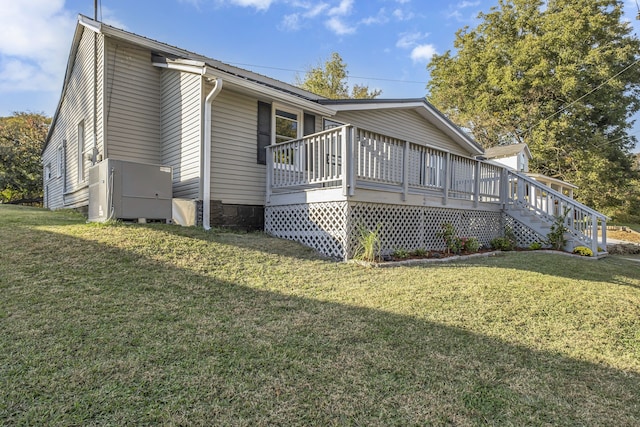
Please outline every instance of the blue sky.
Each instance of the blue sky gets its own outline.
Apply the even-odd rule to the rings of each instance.
[[[308,68],[319,64],[334,52],[338,52],[347,64],[350,77],[349,84],[363,84],[382,91],[381,98],[413,98],[425,96],[428,77],[426,66],[431,56],[452,49],[456,31],[465,26],[476,26],[478,12],[488,12],[499,0],[168,0],[100,0],[99,19],[111,25],[291,83]],[[0,116],[9,116],[15,111],[43,112],[48,115],[53,115],[59,97],[70,45],[78,13],[93,17],[93,0],[0,0]],[[634,20],[638,11],[635,0],[625,0],[626,16],[640,35],[640,21]],[[636,127],[640,134],[640,122]]]

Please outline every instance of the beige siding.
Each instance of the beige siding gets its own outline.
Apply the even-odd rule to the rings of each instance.
[[[107,44],[107,61],[106,68],[107,74],[105,108],[108,156],[111,158],[157,164],[161,163],[161,127],[160,123],[161,107],[160,70],[152,65],[150,51],[117,41],[109,40]]]
[[[428,145],[450,151],[455,154],[466,155],[471,154],[455,142],[414,110],[396,109],[389,109],[385,110],[349,111],[340,112],[331,119],[397,138],[420,144]]]
[[[70,60],[73,64],[60,107],[55,127],[43,156],[44,164],[51,163],[52,178],[45,183],[47,207],[53,209],[86,206],[88,202],[88,192],[86,179],[90,162],[83,159],[85,173],[85,177],[79,177],[78,124],[83,122],[85,131],[85,147],[94,145],[93,129],[94,87],[94,39],[95,33],[87,29],[83,29],[78,49]],[[102,98],[102,85],[98,84],[97,117],[98,115],[96,145],[99,153],[103,153],[103,139],[100,129]],[[100,83],[101,77],[103,50],[103,37],[99,35],[97,39],[98,74],[97,79]],[[64,170],[59,175],[59,166],[57,162],[57,149],[63,145],[66,140],[66,148],[64,152]]]
[[[265,166],[257,163],[257,99],[223,89],[213,103],[212,108],[212,122],[211,199],[231,204],[264,205],[265,197]]]
[[[162,111],[161,115],[162,127],[162,163],[173,166],[173,197],[188,198],[198,198],[200,185],[201,112],[201,86],[202,78],[198,75],[165,69],[162,73]]]

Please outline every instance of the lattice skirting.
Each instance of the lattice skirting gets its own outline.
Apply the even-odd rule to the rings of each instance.
[[[504,214],[504,220],[505,229],[510,228],[513,232],[516,238],[518,247],[528,248],[533,243],[537,242],[542,243],[547,240],[546,236],[541,235],[526,225],[507,214]]]
[[[297,241],[316,250],[325,256],[341,259],[346,259],[347,225],[347,201],[332,202],[286,205],[282,206],[265,206],[265,231],[274,236],[281,238]]]
[[[265,211],[265,231],[273,236],[294,240],[311,247],[327,256],[343,259],[352,258],[357,246],[360,226],[372,230],[379,228],[383,253],[389,253],[396,249],[412,250],[417,249],[444,249],[444,244],[436,235],[444,223],[451,223],[456,229],[459,236],[475,237],[485,246],[494,238],[503,235],[502,216],[501,212],[475,211],[428,207],[365,203],[327,202],[279,206],[266,206]]]

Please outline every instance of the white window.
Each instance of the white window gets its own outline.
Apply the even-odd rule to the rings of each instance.
[[[276,106],[274,116],[275,125],[274,127],[275,131],[274,133],[275,143],[278,143],[300,138],[302,135],[302,128],[300,125],[300,119],[302,115],[301,111],[289,110]]]
[[[57,174],[57,177],[61,177],[63,173],[64,165],[64,152],[63,145],[60,145],[57,150],[56,164],[57,166],[56,170]]]
[[[46,165],[44,171],[44,177],[45,181],[49,181],[51,178],[51,164],[49,163],[47,164]]]
[[[325,118],[323,118],[323,130],[326,130],[342,126],[345,124],[331,119]]]
[[[85,181],[85,161],[84,157],[85,153],[85,136],[84,121],[82,121],[78,124],[77,135],[78,170],[78,182],[81,183]]]

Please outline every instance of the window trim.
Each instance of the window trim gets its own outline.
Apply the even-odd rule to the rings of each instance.
[[[271,135],[271,143],[272,145],[276,143],[276,134],[277,130],[276,123],[277,111],[279,110],[287,113],[296,115],[297,131],[296,129],[297,135],[294,139],[299,139],[303,137],[304,115],[303,110],[274,102],[272,105],[272,115],[271,124],[272,128]]]
[[[85,131],[84,120],[82,120],[78,123],[77,132],[77,144],[78,158],[77,156],[78,164],[77,170],[78,176],[78,183],[85,183],[85,166],[84,159],[86,139]]]
[[[46,164],[44,170],[44,179],[46,183],[52,179],[51,168],[51,164],[50,162]]]
[[[59,178],[63,175],[64,163],[64,155],[63,151],[64,147],[61,143],[57,148],[56,155],[57,170],[56,171],[56,177]]]

